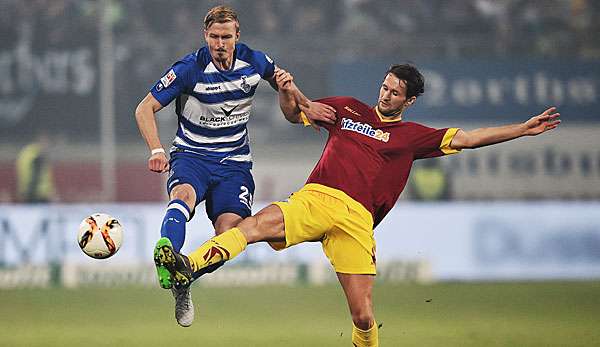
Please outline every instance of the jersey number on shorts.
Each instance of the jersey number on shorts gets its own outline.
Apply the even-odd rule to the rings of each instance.
[[[253,202],[253,198],[251,193],[250,193],[248,188],[244,186],[240,187],[241,192],[239,195],[240,202],[242,203],[250,209],[251,209],[252,204]]]

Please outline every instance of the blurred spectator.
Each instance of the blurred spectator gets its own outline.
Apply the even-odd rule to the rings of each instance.
[[[37,136],[36,140],[23,148],[18,154],[16,163],[17,191],[17,198],[19,202],[32,203],[46,203],[56,200],[55,190],[52,173],[52,169],[49,157],[51,143],[49,138],[44,132]]]

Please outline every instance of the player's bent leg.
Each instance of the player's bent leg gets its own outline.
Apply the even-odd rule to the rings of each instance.
[[[367,347],[378,346],[378,328],[374,316],[372,304],[372,289],[375,275],[351,274],[336,273],[346,296],[352,318],[353,324],[352,341],[355,346],[362,347]]]
[[[270,205],[259,212],[254,216],[247,217],[239,223],[237,227],[229,229],[221,234],[212,238],[206,242],[189,255],[189,259],[194,270],[193,277],[195,279],[206,273],[212,272],[221,265],[220,263],[230,260],[242,252],[246,248],[247,244],[262,241],[281,240],[285,240],[285,236],[283,219],[283,215],[279,207],[275,205]]]

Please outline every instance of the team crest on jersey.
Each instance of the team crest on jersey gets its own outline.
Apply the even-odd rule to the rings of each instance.
[[[162,87],[167,88],[177,77],[173,69],[171,69],[167,74],[160,79],[161,84],[162,82]],[[157,91],[158,89],[158,84],[157,86]]]
[[[251,89],[251,85],[247,82],[247,77],[248,76],[245,75],[241,76],[242,83],[241,84],[241,88],[244,93],[249,93]]]
[[[365,123],[357,122],[346,118],[342,118],[342,125],[341,130],[347,130],[355,132],[372,138],[386,143],[389,141],[390,136],[390,132],[384,132],[379,129],[373,129],[371,125]]]

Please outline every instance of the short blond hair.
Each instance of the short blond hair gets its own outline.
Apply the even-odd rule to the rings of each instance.
[[[211,8],[207,13],[204,20],[204,29],[208,30],[212,24],[217,23],[221,23],[234,22],[236,26],[236,32],[239,32],[239,22],[237,14],[233,8],[226,6],[222,5]]]

